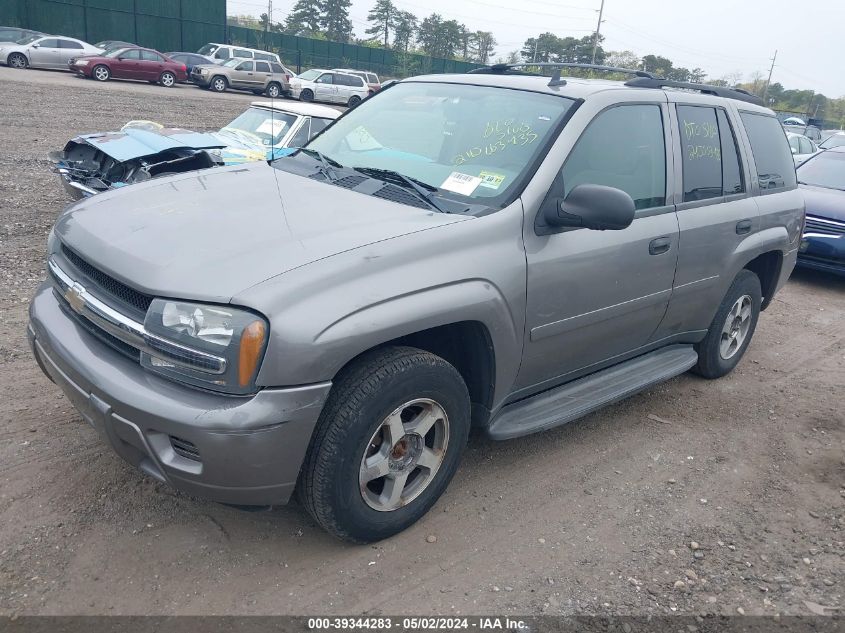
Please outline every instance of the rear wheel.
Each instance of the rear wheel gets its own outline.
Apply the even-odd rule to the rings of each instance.
[[[221,76],[214,76],[209,83],[209,88],[216,92],[224,92],[228,86],[228,82],[225,77]]]
[[[98,65],[93,68],[91,76],[95,79],[102,82],[108,81],[110,78],[110,71],[108,67],[104,65]]]
[[[25,55],[21,53],[13,53],[8,56],[7,61],[8,65],[13,68],[20,69],[25,69],[28,65],[28,61]]]
[[[442,494],[457,468],[466,443],[470,425],[470,405],[467,389],[458,371],[442,358],[415,348],[393,347],[371,351],[342,371],[337,379],[315,430],[299,481],[298,492],[308,511],[322,527],[339,538],[355,542],[370,542],[388,537],[410,526],[425,514]]]
[[[172,87],[176,83],[176,79],[174,74],[168,71],[165,71],[160,75],[159,82],[162,86],[167,87]]]
[[[749,345],[757,324],[762,300],[760,281],[756,274],[748,270],[742,270],[737,276],[726,294],[711,324],[705,337],[697,346],[699,359],[694,371],[705,378],[719,378],[731,372],[739,362]]]
[[[303,89],[300,94],[300,100],[307,102],[313,101],[314,97],[314,93],[309,89]]]
[[[356,95],[352,95],[349,99],[347,104],[349,108],[353,108],[357,106],[361,102],[361,98]]]
[[[282,91],[281,86],[275,82],[271,82],[267,87],[266,91],[266,95],[273,99],[281,97]]]

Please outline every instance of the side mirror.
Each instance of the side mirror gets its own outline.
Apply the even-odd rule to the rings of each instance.
[[[629,194],[617,188],[594,184],[583,184],[575,186],[564,199],[557,199],[555,205],[549,205],[544,214],[546,222],[553,227],[585,228],[595,230],[619,230],[627,228],[633,222],[635,214],[635,203]]]
[[[40,48],[40,44],[39,44],[35,43],[37,44],[32,44],[31,48]]]
[[[793,154],[797,154],[798,152],[796,148],[792,147],[791,148],[791,153]]]

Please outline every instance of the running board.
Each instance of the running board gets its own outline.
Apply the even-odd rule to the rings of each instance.
[[[487,430],[489,437],[498,440],[510,439],[541,431],[571,422],[592,412],[687,371],[697,363],[698,356],[692,345],[673,345],[635,358],[517,402],[507,405],[495,416]]]

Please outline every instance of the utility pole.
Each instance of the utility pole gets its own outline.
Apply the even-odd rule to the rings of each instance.
[[[600,29],[602,21],[604,2],[604,0],[601,1],[597,26],[595,34],[593,50],[592,51],[592,59],[591,63],[595,64],[596,55],[598,43],[599,41]]]
[[[769,74],[764,90],[762,99],[764,104],[766,104],[767,95],[774,67],[777,54],[777,50],[775,50],[774,56],[773,56]]]
[[[539,42],[539,35],[535,40],[535,46],[533,58],[532,62],[536,63],[537,59],[538,46]]]
[[[273,4],[272,0],[268,0],[268,17],[267,21],[265,25],[265,50],[270,50],[269,41],[269,35],[270,25],[272,21],[273,17]]]

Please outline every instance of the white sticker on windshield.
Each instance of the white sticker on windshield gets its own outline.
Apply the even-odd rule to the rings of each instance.
[[[286,127],[286,122],[278,119],[268,118],[263,121],[256,129],[257,132],[267,134],[273,136],[277,136]]]
[[[440,188],[456,193],[467,196],[472,194],[482,181],[480,177],[473,176],[458,172],[452,172],[446,180],[441,184]]]

